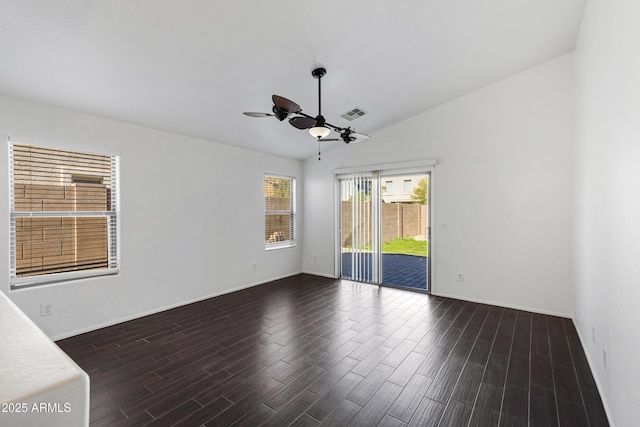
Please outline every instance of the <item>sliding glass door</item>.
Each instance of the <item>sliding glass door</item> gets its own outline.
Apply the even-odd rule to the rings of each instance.
[[[340,277],[351,280],[429,291],[430,202],[430,172],[396,171],[370,171],[337,175],[339,233],[338,257]]]

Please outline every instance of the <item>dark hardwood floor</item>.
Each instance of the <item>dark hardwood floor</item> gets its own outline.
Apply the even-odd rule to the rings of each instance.
[[[300,275],[214,298],[58,341],[59,346],[91,376],[91,426],[143,425],[218,426],[347,426],[608,426],[600,397],[571,320],[376,286],[307,275]]]

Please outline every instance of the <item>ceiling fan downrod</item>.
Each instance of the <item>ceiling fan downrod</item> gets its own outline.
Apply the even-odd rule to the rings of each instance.
[[[309,130],[310,134],[318,139],[324,138],[330,133],[330,129],[327,125],[324,118],[321,113],[321,79],[326,73],[326,69],[321,67],[312,70],[312,76],[318,80],[318,114],[315,119],[315,124]]]
[[[318,116],[321,116],[321,80],[326,74],[326,69],[322,67],[321,67],[314,69],[312,72],[312,76],[316,79],[318,80]]]

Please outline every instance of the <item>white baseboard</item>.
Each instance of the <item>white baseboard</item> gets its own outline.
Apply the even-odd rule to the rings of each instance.
[[[489,300],[462,297],[457,295],[452,295],[440,293],[432,293],[432,295],[437,296],[461,300],[464,301],[472,302],[490,305],[519,310],[526,311],[534,313],[566,318],[572,319],[572,315],[567,313],[562,313],[546,310],[529,307],[503,303],[498,302]]]
[[[575,318],[572,318],[572,321],[576,330],[590,369],[595,382],[602,402],[610,425],[611,427],[615,427],[611,413],[610,409],[605,396],[603,392],[603,388],[596,374],[595,364],[590,356],[589,352],[586,351],[587,346],[585,345],[585,341],[576,322]]]
[[[301,273],[306,274],[313,275],[317,276],[324,277],[332,279],[338,279],[335,275],[311,271],[306,270]]]
[[[207,295],[154,309],[128,316],[123,317],[99,324],[50,337],[52,340],[56,341],[99,329],[115,325],[149,315],[154,314],[182,306],[219,296],[249,288],[304,273],[301,270],[293,273],[276,277],[261,281],[255,282]]]

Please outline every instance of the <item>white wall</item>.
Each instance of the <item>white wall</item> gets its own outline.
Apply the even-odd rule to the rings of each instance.
[[[637,406],[640,399],[640,254],[640,52],[638,48],[640,4],[637,0],[590,0],[587,5],[575,54],[576,82],[574,208],[574,318],[610,417],[619,426],[638,425]],[[608,368],[604,367],[603,348],[608,349]],[[595,343],[592,337],[592,327],[596,328]]]
[[[352,146],[345,145],[322,154],[322,161],[312,158],[304,162],[305,241],[303,271],[334,275],[332,169],[436,157],[440,162],[436,168],[433,191],[435,212],[434,224],[447,223],[448,232],[434,231],[434,293],[566,316],[571,314],[571,146],[572,54],[567,54],[373,134],[371,140]],[[465,282],[456,282],[456,272],[464,272]]]
[[[53,141],[118,150],[121,154],[121,274],[21,290],[10,291],[8,283],[9,267],[8,245],[0,245],[0,277],[6,277],[0,288],[51,337],[59,338],[197,299],[300,272],[302,238],[296,248],[265,252],[263,238],[264,222],[263,173],[272,173],[296,177],[301,185],[301,162],[137,126],[6,97],[0,97],[0,134],[18,143],[22,139]],[[0,200],[8,201],[7,149],[0,151],[0,164],[5,172],[0,174]],[[53,317],[39,317],[40,303],[53,303]],[[0,208],[0,224],[9,224],[9,211]],[[8,227],[0,227],[0,241],[8,242]],[[257,263],[257,271],[250,269],[253,262]]]

